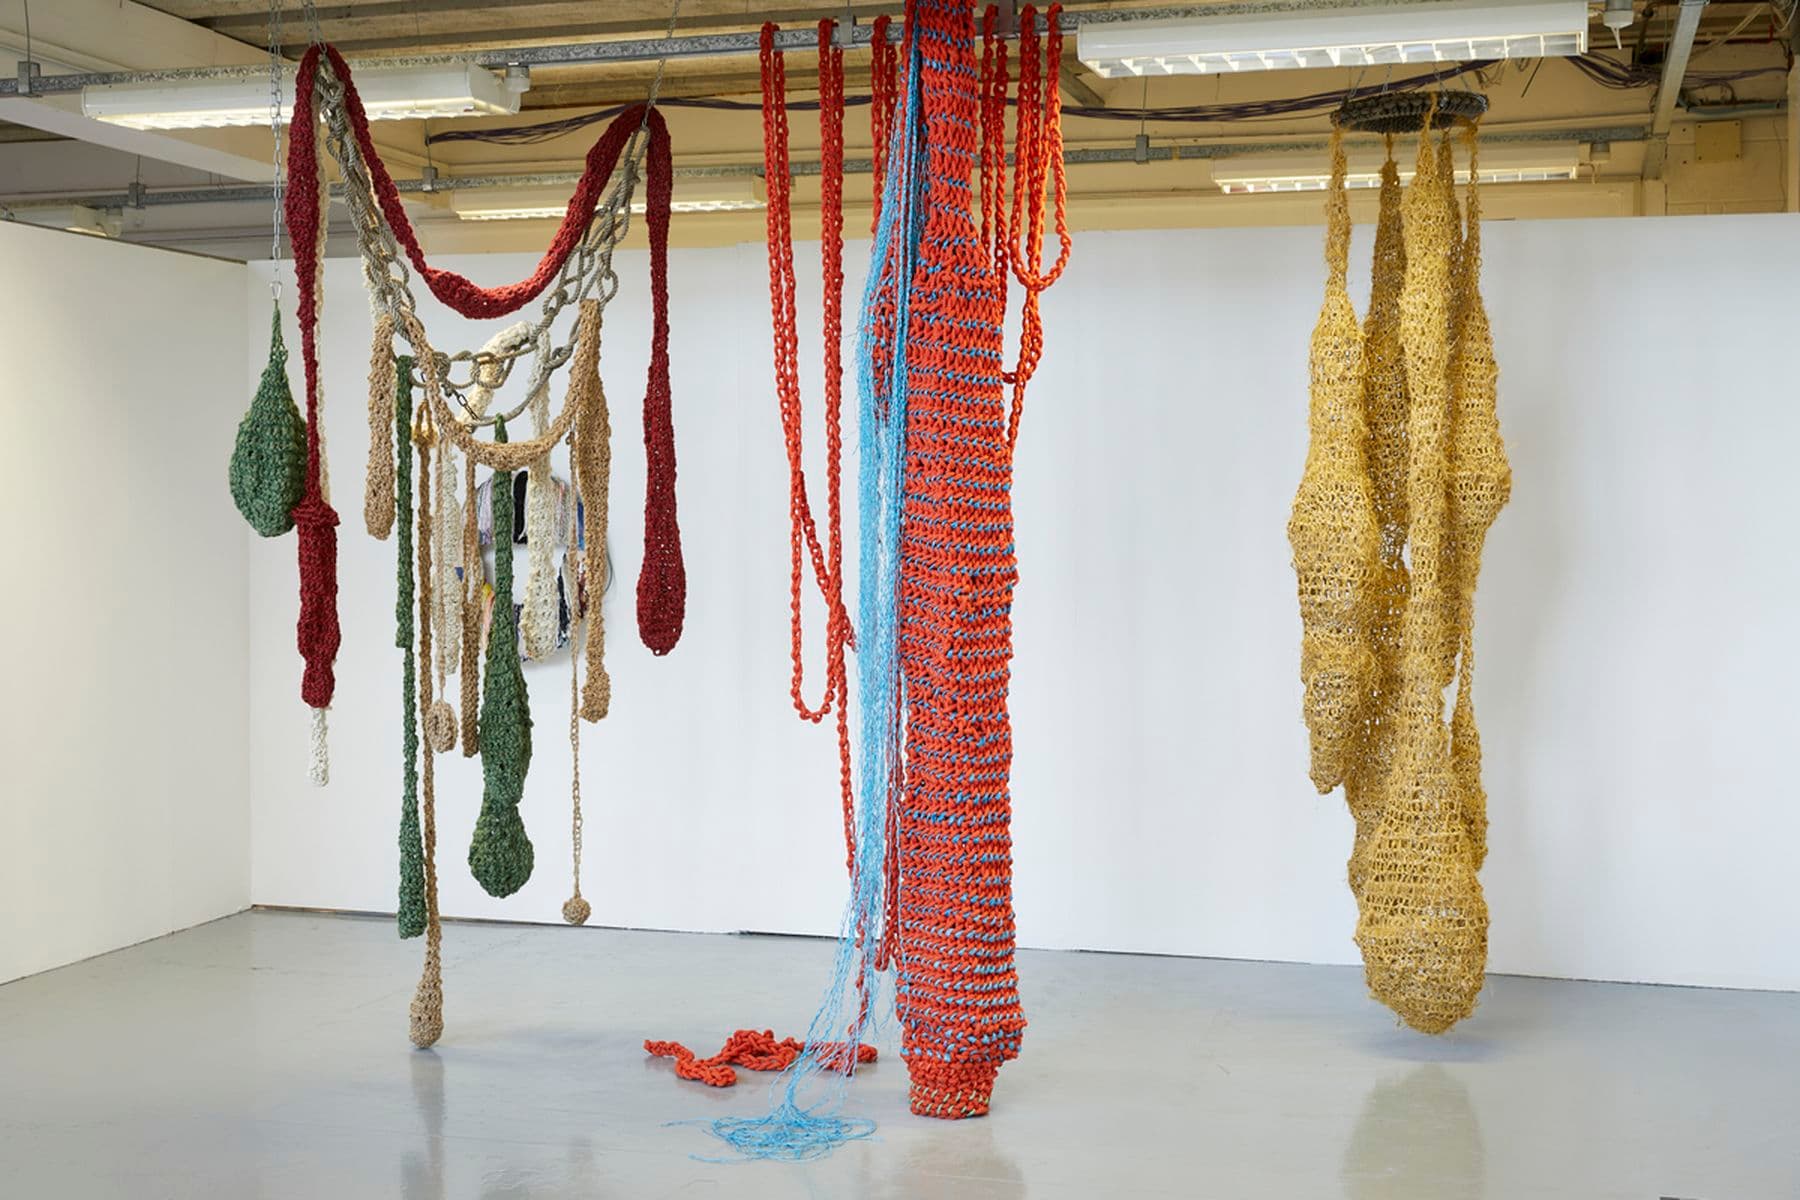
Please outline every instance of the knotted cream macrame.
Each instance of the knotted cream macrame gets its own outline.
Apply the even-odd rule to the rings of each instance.
[[[1359,906],[1357,932],[1371,992],[1417,1030],[1439,1033],[1472,1012],[1485,972],[1487,911],[1476,874],[1484,857],[1486,817],[1472,699],[1473,599],[1486,532],[1510,493],[1510,475],[1498,430],[1493,342],[1478,287],[1480,256],[1474,125],[1466,126],[1470,172],[1467,236],[1457,216],[1450,134],[1434,143],[1427,114],[1413,181],[1402,196],[1392,157],[1383,171],[1370,310],[1365,328],[1357,329],[1344,286],[1349,228],[1341,134],[1333,134],[1333,181],[1328,199],[1327,298],[1312,344],[1311,445],[1289,528],[1301,600],[1306,721],[1312,740],[1312,779],[1323,793],[1343,782],[1357,829],[1348,876]],[[1457,681],[1455,715],[1445,722],[1444,691]]]

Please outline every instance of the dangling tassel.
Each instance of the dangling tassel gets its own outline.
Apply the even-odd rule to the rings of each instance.
[[[667,275],[669,218],[672,192],[672,161],[669,143],[662,139],[652,139],[646,155],[646,223],[650,248],[653,336],[643,418],[646,453],[646,486],[644,556],[637,587],[638,620],[642,642],[656,655],[667,655],[678,642],[684,625],[686,580],[676,502],[676,456],[669,371],[669,335]]]
[[[253,529],[263,537],[277,536],[294,527],[292,513],[305,488],[306,428],[289,389],[286,372],[287,352],[281,335],[279,307],[273,311],[269,359],[252,402],[239,427],[229,470],[229,485],[235,505]]]
[[[311,714],[308,778],[315,787],[324,787],[329,785],[329,766],[327,708],[313,708]]]
[[[394,331],[391,318],[383,312],[376,322],[371,351],[368,412],[370,442],[365,491],[365,526],[368,533],[380,541],[387,538],[396,520],[396,490],[394,434],[397,383],[392,346]]]
[[[606,717],[610,704],[610,679],[604,663],[605,631],[602,600],[609,581],[606,552],[611,458],[609,412],[598,368],[601,310],[597,301],[583,301],[577,343],[571,366],[571,389],[578,389],[575,439],[571,449],[581,510],[581,534],[585,580],[574,584],[582,596],[586,635],[586,677],[581,716],[594,723]]]
[[[512,607],[513,581],[513,497],[511,472],[497,471],[494,475],[493,495],[495,563],[494,614],[488,637],[486,688],[481,707],[480,739],[484,786],[482,804],[469,853],[469,865],[476,879],[491,896],[504,897],[515,893],[530,879],[535,855],[518,809],[531,756],[531,713],[518,651]],[[503,420],[495,423],[496,442],[507,441]]]

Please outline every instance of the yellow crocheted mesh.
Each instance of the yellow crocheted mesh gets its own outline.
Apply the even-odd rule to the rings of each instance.
[[[1378,825],[1387,774],[1390,768],[1399,688],[1400,630],[1410,585],[1405,556],[1407,517],[1407,419],[1409,408],[1405,366],[1400,341],[1400,297],[1406,261],[1401,218],[1401,187],[1389,137],[1389,157],[1382,170],[1370,306],[1364,329],[1363,403],[1367,435],[1365,450],[1379,540],[1379,554],[1366,605],[1369,644],[1375,661],[1359,756],[1345,779],[1346,802],[1355,821],[1355,843],[1347,869],[1351,891],[1361,900],[1369,844]]]
[[[1340,135],[1334,134],[1332,145],[1333,184],[1328,212],[1326,297],[1312,337],[1308,455],[1287,528],[1297,577],[1303,632],[1301,673],[1305,688],[1304,714],[1311,741],[1311,778],[1322,794],[1342,783],[1359,752],[1366,700],[1374,682],[1375,660],[1369,644],[1367,605],[1378,558],[1378,535],[1364,450],[1362,334],[1346,286],[1350,220],[1343,184],[1346,162]]]
[[[1486,857],[1486,796],[1480,780],[1481,753],[1472,700],[1474,600],[1487,531],[1510,498],[1511,474],[1497,418],[1497,367],[1488,317],[1479,290],[1480,248],[1477,134],[1473,125],[1466,132],[1470,177],[1466,210],[1467,230],[1457,268],[1454,346],[1450,366],[1452,418],[1449,507],[1450,536],[1455,548],[1460,669],[1451,726],[1452,764],[1462,792],[1462,805],[1477,870]]]
[[[1453,259],[1459,238],[1451,181],[1440,168],[1427,133],[1421,136],[1415,177],[1404,198],[1402,217],[1407,256],[1401,300],[1401,340],[1409,389],[1407,498],[1411,591],[1401,625],[1400,686],[1392,763],[1378,827],[1369,844],[1357,932],[1371,991],[1413,1028],[1438,1033],[1471,1012],[1485,976],[1487,917],[1458,779],[1452,767],[1442,690],[1450,682],[1461,571],[1456,563],[1450,508],[1452,426],[1451,335],[1456,299]]]

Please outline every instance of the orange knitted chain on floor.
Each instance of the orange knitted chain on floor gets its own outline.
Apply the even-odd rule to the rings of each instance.
[[[819,22],[819,105],[821,129],[821,238],[828,528],[826,548],[822,551],[810,504],[803,467],[803,419],[799,371],[784,62],[773,41],[779,27],[767,22],[761,31],[761,69],[765,146],[766,214],[776,387],[789,469],[791,696],[797,714],[816,724],[835,708],[847,869],[854,865],[855,838],[845,650],[854,640],[843,596],[841,473],[843,246],[844,77],[842,49],[833,43],[834,21]],[[803,697],[802,548],[811,559],[814,577],[827,609],[827,681],[819,706],[810,707]]]
[[[733,1086],[738,1080],[734,1066],[761,1072],[785,1070],[803,1050],[803,1043],[791,1037],[777,1040],[771,1031],[741,1029],[734,1032],[717,1055],[702,1060],[679,1042],[646,1040],[643,1047],[651,1056],[673,1058],[677,1078],[692,1080],[720,1088]],[[839,1069],[845,1064],[846,1048],[843,1043],[828,1043],[821,1047],[827,1067]],[[873,1063],[877,1057],[876,1047],[859,1044],[855,1057],[858,1064]]]

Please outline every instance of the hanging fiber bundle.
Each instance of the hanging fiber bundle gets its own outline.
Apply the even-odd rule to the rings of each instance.
[[[1391,758],[1398,700],[1401,624],[1411,584],[1405,560],[1408,393],[1404,358],[1400,342],[1400,296],[1404,281],[1405,257],[1401,215],[1402,190],[1389,136],[1388,157],[1382,169],[1370,305],[1364,329],[1363,409],[1367,435],[1365,458],[1380,544],[1379,559],[1364,605],[1369,649],[1374,657],[1372,689],[1366,700],[1360,754],[1344,778],[1347,805],[1355,822],[1355,840],[1347,871],[1352,894],[1361,899],[1367,849],[1377,826]]]
[[[645,201],[652,293],[652,348],[643,411],[643,427],[647,460],[643,561],[636,589],[640,640],[656,655],[667,655],[679,641],[684,623],[686,584],[676,500],[676,462],[669,371],[667,296],[668,233],[672,187],[672,159],[668,140],[652,140],[648,151]]]
[[[294,526],[292,511],[304,492],[306,473],[306,428],[290,392],[286,372],[287,352],[281,335],[279,307],[273,313],[269,359],[251,404],[239,427],[229,470],[229,487],[238,510],[261,537],[279,536]]]
[[[1454,224],[1453,195],[1432,154],[1429,120],[1421,134],[1416,175],[1404,198],[1403,223],[1407,257],[1401,303],[1401,334],[1411,400],[1407,489],[1412,591],[1404,614],[1395,754],[1378,827],[1370,843],[1357,934],[1371,991],[1409,1024],[1425,1032],[1441,1032],[1471,1012],[1485,976],[1487,917],[1457,779],[1452,769],[1441,693],[1450,680],[1443,650],[1454,614],[1448,495],[1452,412],[1449,379]]]
[[[399,837],[399,885],[397,921],[401,938],[423,935],[427,924],[423,846],[418,807],[418,701],[415,674],[417,663],[414,646],[413,527],[412,514],[410,357],[402,356],[389,366],[396,377],[399,403],[390,405],[398,451],[394,484],[403,502],[398,505],[396,549],[397,564],[396,645],[403,650],[403,743],[402,810]]]
[[[531,717],[511,611],[513,588],[513,496],[511,471],[498,471],[493,492],[495,560],[495,614],[488,636],[485,693],[482,700],[479,736],[484,784],[482,803],[469,853],[469,864],[474,877],[490,895],[503,898],[516,892],[529,880],[534,864],[534,852],[518,810],[531,757]],[[495,423],[496,443],[507,442],[504,421]]]
[[[1449,524],[1456,557],[1456,627],[1459,633],[1460,667],[1451,725],[1452,763],[1462,794],[1462,805],[1477,870],[1486,855],[1486,797],[1481,781],[1481,749],[1473,707],[1473,609],[1487,532],[1510,497],[1511,473],[1499,427],[1497,408],[1498,371],[1488,317],[1480,293],[1480,210],[1477,149],[1478,127],[1471,123],[1465,134],[1469,157],[1465,237],[1459,258],[1456,284],[1455,329],[1450,371],[1453,417],[1449,453]]]
[[[394,332],[391,318],[384,313],[376,319],[371,351],[368,413],[370,442],[365,491],[365,526],[368,533],[379,540],[386,540],[396,518],[396,488],[394,435],[395,421],[394,414],[397,386],[392,341]]]
[[[603,719],[610,709],[611,682],[605,666],[605,629],[602,600],[609,581],[606,552],[611,462],[609,411],[598,367],[602,309],[596,300],[582,302],[576,348],[571,361],[570,388],[576,391],[577,414],[571,455],[582,512],[582,537],[585,638],[585,678],[581,702],[581,717],[593,723]]]
[[[1311,778],[1322,795],[1334,789],[1349,774],[1363,738],[1364,706],[1375,676],[1375,659],[1367,637],[1369,588],[1378,568],[1379,538],[1365,455],[1363,338],[1346,287],[1350,221],[1345,185],[1346,161],[1340,130],[1332,136],[1332,181],[1328,200],[1327,291],[1311,344],[1310,442],[1306,463],[1287,530],[1298,580],[1303,632],[1301,673],[1305,686],[1304,716],[1311,735]]]

